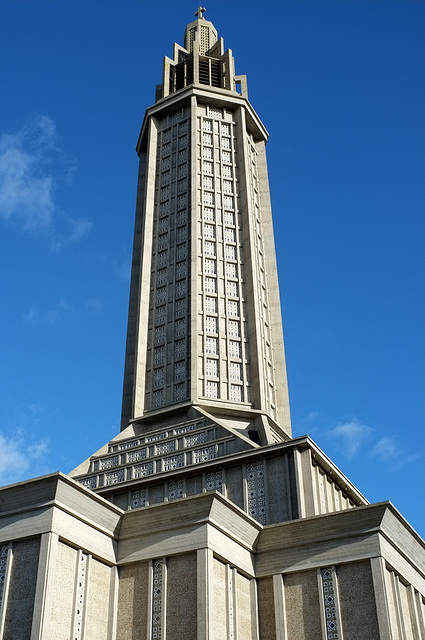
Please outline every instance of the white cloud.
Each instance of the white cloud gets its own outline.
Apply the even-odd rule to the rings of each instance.
[[[37,441],[31,441],[20,428],[15,434],[9,435],[0,432],[0,485],[8,484],[24,480],[39,474],[41,468],[41,473],[45,473],[43,468],[49,449],[48,442],[42,439]]]
[[[61,182],[69,180],[72,169],[70,161],[57,146],[56,126],[53,120],[46,116],[40,116],[28,122],[16,133],[3,133],[0,137],[0,219],[17,222],[20,228],[27,232],[45,233],[55,250],[61,249],[63,245],[79,241],[91,228],[91,222],[81,218],[74,218],[61,214],[55,197],[57,188]]]
[[[72,306],[64,300],[61,300],[48,308],[42,310],[36,305],[32,305],[23,315],[24,322],[28,324],[54,327],[61,323],[64,317],[69,317],[73,311]]]
[[[351,459],[369,440],[374,429],[372,429],[355,418],[354,418],[349,421],[339,424],[325,433],[327,437],[332,438],[337,441],[339,447],[347,458]]]
[[[384,436],[377,442],[371,450],[371,455],[385,461],[391,460],[397,457],[400,451],[395,442],[391,437]]]

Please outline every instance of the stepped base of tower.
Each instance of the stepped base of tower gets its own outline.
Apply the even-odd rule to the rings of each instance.
[[[159,486],[147,493],[152,499],[148,506],[124,505],[122,488],[111,487],[110,498],[126,507],[121,507],[66,476],[55,474],[0,489],[1,601],[0,636],[5,639],[39,638],[44,640],[165,638],[169,640],[220,640],[227,638],[267,640],[336,638],[369,640],[424,637],[424,543],[389,503],[355,505],[353,493],[351,508],[310,516],[295,514],[296,496],[292,496],[294,512],[286,520],[263,525],[236,503],[230,487],[238,466],[229,460],[220,489],[205,488],[184,497],[160,496]],[[268,495],[284,457],[298,450],[302,459],[303,481],[308,485],[307,454],[319,453],[311,442],[303,438],[262,451]],[[250,451],[242,453],[245,472],[239,479],[249,504],[251,493],[259,494],[258,458]],[[317,486],[318,510],[330,504],[330,477],[323,474],[324,488]],[[274,493],[275,510],[289,499],[282,487]],[[163,479],[163,490],[171,488],[172,478]],[[191,486],[187,470],[186,488]]]

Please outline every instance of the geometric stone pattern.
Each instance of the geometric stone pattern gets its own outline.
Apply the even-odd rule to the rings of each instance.
[[[263,459],[254,463],[250,463],[246,465],[248,497],[248,513],[259,522],[264,525],[267,524],[266,501],[265,481],[264,464]]]
[[[162,636],[162,611],[163,589],[163,560],[156,559],[152,561],[153,574],[152,593],[152,629],[151,640],[159,640]]]
[[[325,615],[326,636],[327,640],[337,640],[343,637],[339,633],[339,628],[337,606],[337,595],[334,589],[334,583],[333,568],[330,567],[321,569],[321,573],[323,596]]]

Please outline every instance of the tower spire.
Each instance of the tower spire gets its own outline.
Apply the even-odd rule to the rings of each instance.
[[[206,8],[204,7],[199,6],[197,11],[195,13],[195,17],[196,15],[198,19],[204,19],[203,14],[206,10]]]

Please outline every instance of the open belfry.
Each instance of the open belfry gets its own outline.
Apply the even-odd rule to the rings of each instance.
[[[155,104],[147,109],[136,147],[140,159],[124,379],[121,432],[68,475],[57,473],[3,488],[0,493],[0,640],[425,640],[425,543],[389,502],[370,504],[308,436],[292,438],[266,157],[267,131],[248,100],[247,77],[236,74],[233,55],[199,6],[195,20],[186,27],[183,46],[174,43],[173,58],[164,58],[162,84],[157,86]]]

